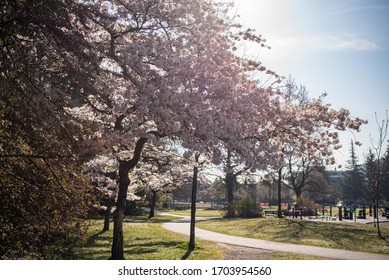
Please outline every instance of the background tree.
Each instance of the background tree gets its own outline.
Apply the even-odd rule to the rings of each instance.
[[[383,174],[384,155],[383,146],[386,140],[388,129],[389,124],[388,111],[386,111],[386,119],[382,120],[381,123],[379,122],[376,113],[376,119],[378,130],[378,138],[374,144],[372,138],[371,140],[372,144],[372,148],[375,154],[376,159],[376,163],[375,176],[373,177],[375,189],[375,205],[379,208],[380,200],[380,190]],[[377,222],[377,234],[379,238],[383,238],[380,230],[379,215],[376,216]]]
[[[316,99],[310,99],[305,88],[301,86],[297,87],[293,81],[286,81],[284,89],[280,89],[280,106],[278,116],[272,125],[274,129],[271,132],[271,143],[277,147],[277,151],[272,153],[273,161],[273,169],[278,170],[279,193],[281,193],[282,179],[283,169],[288,169],[288,173],[290,177],[290,185],[295,189],[297,197],[300,196],[307,180],[307,176],[312,170],[314,166],[331,165],[335,164],[335,160],[333,156],[333,152],[341,147],[338,132],[348,129],[358,131],[360,126],[366,122],[358,118],[351,118],[347,109],[333,110],[330,105],[324,102],[325,94]],[[280,201],[279,203],[279,209],[281,209]]]
[[[93,190],[82,176],[81,165],[93,157],[100,144],[92,139],[94,127],[86,128],[75,122],[63,107],[78,105],[85,102],[86,91],[91,89],[92,75],[97,73],[99,58],[93,47],[84,38],[84,19],[92,11],[75,1],[1,1],[0,24],[0,158],[1,163],[0,178],[1,215],[0,254],[1,258],[69,258],[70,249],[83,237],[83,231],[79,219],[87,215],[92,204]],[[73,22],[72,18],[81,19]]]
[[[358,163],[358,159],[355,153],[354,141],[351,141],[350,158],[348,162],[349,166],[344,176],[343,185],[343,200],[349,203],[355,203],[363,202],[366,195],[366,191],[363,176],[364,178],[362,167]]]
[[[282,207],[283,191],[287,186],[285,179],[286,174],[285,170],[286,170],[285,166],[283,164],[285,163],[278,163],[281,164],[277,167],[278,166],[272,166],[274,167],[267,169],[265,177],[268,185],[270,182],[269,190],[270,192],[270,185],[274,185],[276,189],[276,194],[277,208],[278,208],[277,212],[277,216],[278,218],[282,218],[283,214],[282,213]]]
[[[138,166],[135,172],[141,189],[146,193],[146,199],[150,207],[149,218],[153,218],[155,213],[155,208],[159,197],[163,194],[171,193],[176,187],[190,181],[190,170],[185,159],[177,153],[177,150],[175,146],[169,147],[168,145],[157,147],[149,145],[142,157],[142,161]]]
[[[288,182],[287,187],[291,189],[295,192],[296,196],[296,203],[297,207],[300,207],[300,204],[303,193],[328,193],[329,189],[328,184],[323,176],[322,172],[323,166],[318,166],[307,157],[297,159],[289,156],[288,163]]]
[[[374,200],[375,194],[375,180],[377,164],[375,157],[375,155],[372,150],[373,149],[369,148],[368,153],[365,157],[365,164],[364,162],[365,170],[365,175],[366,179],[365,181],[367,193],[367,201],[371,203],[372,205],[375,204],[375,198]]]
[[[142,180],[143,184],[142,187],[146,192],[146,199],[148,203],[150,209],[148,219],[154,218],[155,214],[155,210],[157,203],[158,200],[161,195],[162,192],[165,193],[169,192],[168,187],[171,186],[170,178],[164,174],[165,176],[159,174],[157,175],[152,175],[148,177],[146,182],[143,178]]]
[[[199,191],[199,198],[203,196],[203,200],[215,202],[225,202],[226,200],[226,189],[225,184],[223,180],[217,177],[213,180],[215,181],[208,181],[211,179],[208,179],[206,183],[205,181],[204,187],[203,189]],[[208,173],[204,171],[203,171],[203,173]],[[200,175],[202,175],[201,172]]]
[[[329,180],[327,173],[324,166],[320,166],[315,169],[311,174],[308,179],[308,183],[309,187],[307,190],[308,197],[312,199],[317,203],[325,204],[328,203],[332,203],[336,202],[336,200],[331,202],[332,189]]]
[[[239,156],[230,149],[224,149],[220,148],[218,155],[220,158],[220,166],[217,166],[217,171],[209,175],[218,177],[218,182],[224,185],[225,196],[227,200],[227,206],[226,217],[234,217],[234,209],[233,205],[235,201],[234,196],[240,184],[238,181],[238,178],[244,175],[250,168],[244,165],[243,161],[241,160]],[[218,173],[222,173],[219,175]]]
[[[269,172],[265,175],[264,179],[259,182],[259,191],[260,201],[262,202],[266,202],[270,205],[268,206],[277,205],[278,208],[278,172],[271,171],[273,172],[267,171]],[[283,179],[281,181],[281,188],[280,201],[281,199],[280,207],[283,200],[285,203],[285,201],[290,202],[291,200],[290,190],[287,188],[285,183]]]
[[[33,103],[39,101],[39,96],[33,99],[24,92],[17,92],[2,91],[0,102],[0,195],[1,202],[0,209],[1,226],[0,231],[0,258],[23,258],[44,259],[71,258],[71,250],[83,237],[83,229],[80,219],[87,216],[93,203],[93,190],[84,177],[76,175],[82,172],[77,165],[83,162],[83,152],[78,153],[81,157],[71,155],[73,151],[78,150],[81,146],[72,138],[78,134],[69,135],[65,132],[79,131],[71,125],[65,126],[57,121],[56,114],[51,111],[43,111]],[[2,86],[7,86],[5,81],[1,79]],[[83,151],[88,153],[88,148]]]
[[[383,165],[382,170],[383,178],[381,184],[381,189],[383,198],[386,202],[387,204],[389,201],[389,145],[387,145],[387,147],[383,160]]]

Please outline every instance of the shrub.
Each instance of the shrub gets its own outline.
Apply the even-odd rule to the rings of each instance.
[[[297,207],[313,207],[315,203],[316,202],[312,199],[308,197],[302,196],[298,199],[297,203]]]
[[[248,196],[246,196],[231,205],[227,205],[224,210],[225,214],[229,213],[233,213],[233,217],[246,218],[256,218],[263,217],[263,211],[261,207],[254,201]],[[231,211],[230,212],[227,210],[231,209]]]

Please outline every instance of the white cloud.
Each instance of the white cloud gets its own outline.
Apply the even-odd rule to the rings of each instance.
[[[334,37],[334,39],[331,45],[329,45],[329,49],[340,50],[348,50],[367,51],[373,51],[379,49],[379,46],[376,42],[364,39],[359,38],[355,36],[346,36],[342,37]]]
[[[335,36],[331,35],[319,36],[296,36],[280,38],[269,38],[268,43],[273,49],[271,52],[276,55],[285,55],[296,54],[309,51],[310,52],[335,51],[374,51],[379,49],[379,46],[376,42],[358,37],[350,34],[344,34]]]
[[[378,10],[383,11],[381,10],[389,9],[389,5],[372,5],[368,6],[364,6],[347,9],[339,11],[332,13],[334,15],[342,15],[347,13],[351,13],[359,11],[368,10]]]

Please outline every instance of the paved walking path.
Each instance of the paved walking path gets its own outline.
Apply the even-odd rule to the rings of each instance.
[[[283,243],[249,238],[232,236],[196,228],[196,238],[212,241],[214,242],[228,244],[246,247],[262,249],[274,251],[307,255],[340,260],[389,260],[389,255],[367,253],[344,250],[327,248],[312,246],[300,245]],[[181,217],[181,220],[171,222],[163,224],[163,228],[168,230],[186,235],[189,235],[190,223],[189,217]],[[203,220],[208,218],[200,218]],[[172,215],[170,214],[164,213],[167,215]]]

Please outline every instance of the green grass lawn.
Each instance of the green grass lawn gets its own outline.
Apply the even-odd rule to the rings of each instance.
[[[261,218],[263,219],[221,219],[198,222],[197,225],[200,228],[231,235],[275,241],[287,243],[300,244],[333,248],[365,252],[385,254],[389,254],[389,226],[381,226],[382,232],[386,237],[386,241],[377,237],[376,229],[371,225],[367,225],[347,223],[332,223],[318,222],[296,219]]]
[[[140,217],[133,217],[125,219],[124,224],[124,251],[126,260],[177,260],[182,258],[187,252],[187,247],[188,237],[162,229],[162,223],[177,218],[162,216],[157,216],[151,220],[147,220],[145,215]],[[113,224],[111,224],[111,230],[102,232],[103,224],[103,219],[96,219],[87,221],[90,225],[88,232],[89,238],[82,247],[76,249],[75,259],[104,260],[110,258],[110,253],[112,241],[112,230]],[[224,255],[224,249],[214,243],[201,240],[197,242],[198,248],[189,255],[188,259],[221,259]]]
[[[222,217],[224,213],[220,210],[215,210],[201,209],[197,209],[196,212],[196,217]],[[180,216],[190,216],[191,214],[191,210],[183,210],[165,209],[161,209],[162,212],[166,212],[172,214]]]
[[[296,219],[261,218],[263,219],[215,219],[197,223],[197,227],[227,234],[296,244],[301,244],[375,253],[389,254],[389,242],[376,237],[376,229],[371,225],[366,225],[347,223],[325,223]],[[162,223],[177,219],[176,217],[164,216],[158,216],[148,221],[145,216],[126,218],[124,222],[124,244],[125,258],[129,260],[178,260],[183,258],[187,251],[188,237],[162,229]],[[103,219],[87,220],[89,225],[88,238],[83,245],[76,250],[75,259],[105,260],[109,258],[112,241],[112,230],[102,232],[103,224]],[[224,259],[225,249],[212,242],[197,240],[198,248],[189,255],[188,259]],[[276,252],[270,259],[318,259],[310,256],[302,256],[293,254]],[[382,224],[382,231],[384,235],[389,237],[389,226]]]
[[[275,253],[271,255],[270,260],[329,260],[328,258],[324,258],[313,256],[296,254],[283,252],[275,252]]]

